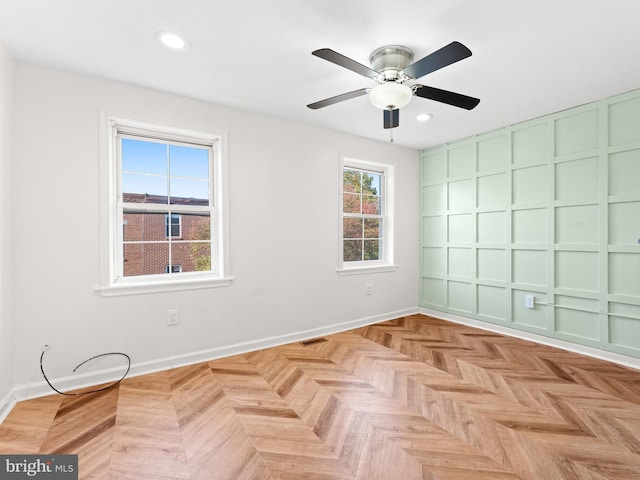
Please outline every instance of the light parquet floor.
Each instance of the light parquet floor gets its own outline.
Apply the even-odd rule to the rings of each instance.
[[[443,480],[640,480],[640,371],[556,349],[420,315],[415,315],[329,336],[307,345],[297,343],[128,379],[110,391],[75,397],[51,396],[19,403],[0,427],[0,453],[79,453],[80,479],[285,480],[290,479]]]

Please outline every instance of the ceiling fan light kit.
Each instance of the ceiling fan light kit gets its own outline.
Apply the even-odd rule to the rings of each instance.
[[[476,98],[441,89],[416,84],[408,86],[404,84],[473,55],[471,51],[461,43],[455,41],[417,61],[412,63],[414,55],[412,49],[399,45],[391,45],[380,47],[372,52],[369,59],[372,68],[363,65],[339,53],[327,48],[316,50],[311,54],[376,81],[378,85],[372,88],[364,88],[332,97],[307,105],[310,109],[317,109],[353,98],[368,94],[372,104],[384,111],[383,125],[386,130],[399,126],[399,109],[407,105],[414,95],[420,97],[437,101],[468,110],[475,108],[481,100]]]
[[[389,81],[376,86],[369,93],[369,98],[372,104],[378,108],[385,110],[392,110],[401,108],[407,105],[410,101],[413,93],[410,87],[399,83]]]

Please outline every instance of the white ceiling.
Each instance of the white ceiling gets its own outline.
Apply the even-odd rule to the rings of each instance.
[[[247,0],[243,1],[183,0],[0,0],[0,40],[15,59],[127,82],[388,142],[389,132],[382,128],[382,112],[373,107],[366,96],[313,111],[305,105],[344,92],[375,85],[371,80],[311,55],[312,51],[326,46],[368,66],[369,53],[381,45],[400,44],[412,48],[417,60],[456,39],[471,49],[473,56],[420,79],[420,83],[480,98],[482,103],[474,110],[468,111],[416,97],[400,113],[400,127],[394,130],[394,143],[418,149],[480,133],[640,87],[640,41],[638,35],[640,0],[398,0],[386,2],[369,0]],[[183,52],[170,51],[156,41],[155,32],[166,30],[177,32],[189,39],[192,48]],[[431,112],[435,118],[423,124],[414,120],[418,112]]]

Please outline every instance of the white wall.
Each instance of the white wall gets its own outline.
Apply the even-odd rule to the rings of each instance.
[[[160,359],[324,327],[416,309],[418,302],[418,151],[412,150],[141,88],[25,64],[15,64],[14,177],[15,287],[16,384],[24,386],[42,380],[34,375],[42,344],[51,344],[46,366],[50,377],[65,377],[78,362],[94,355],[112,351],[127,352],[136,364],[160,365]],[[235,278],[231,287],[158,294],[104,297],[93,291],[99,280],[99,112],[100,108],[131,112],[200,131],[227,131],[229,140],[230,190],[231,273]],[[397,161],[397,235],[399,268],[396,272],[341,277],[336,274],[340,171],[338,167],[340,154],[376,161]],[[166,326],[167,309],[180,309],[180,326]],[[364,283],[373,283],[374,295],[364,296]]]
[[[11,210],[12,185],[11,172],[11,138],[13,86],[13,61],[0,43],[0,211],[0,263],[1,267],[0,272],[0,418],[2,414],[2,399],[8,396],[14,384],[12,296],[12,241]]]

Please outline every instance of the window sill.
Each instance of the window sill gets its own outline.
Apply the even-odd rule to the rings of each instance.
[[[338,268],[336,273],[340,276],[357,275],[361,274],[382,273],[391,272],[395,271],[400,267],[397,265],[377,265],[375,266],[368,266],[348,267]]]
[[[116,284],[103,287],[96,286],[95,290],[105,297],[168,292],[221,287],[226,287],[231,285],[233,277],[224,277],[226,278],[193,279],[181,280],[169,282],[140,282],[120,284]]]

